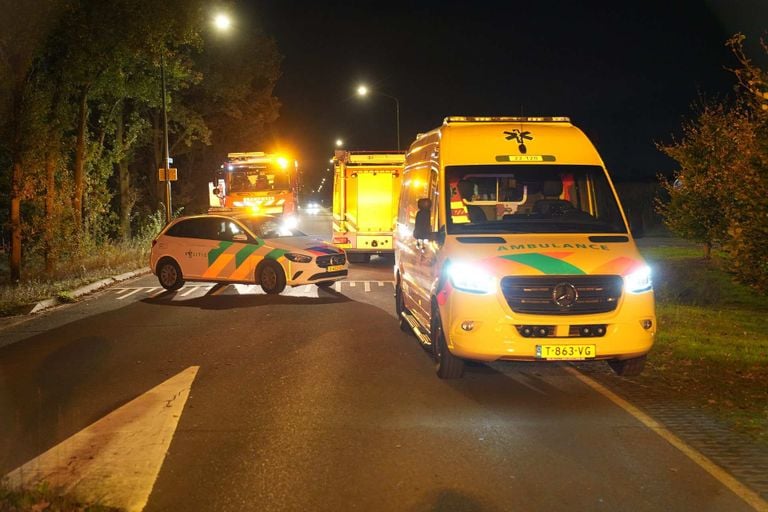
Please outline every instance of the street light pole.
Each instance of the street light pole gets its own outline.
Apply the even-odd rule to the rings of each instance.
[[[400,124],[399,105],[399,101],[396,97],[383,93],[378,92],[381,95],[387,97],[395,101],[396,109],[396,116],[397,138],[397,150],[400,151]]]
[[[171,185],[169,167],[169,140],[167,114],[166,91],[166,84],[164,64],[164,52],[161,52],[160,59],[162,98],[163,126],[164,148],[164,165],[166,216],[166,224],[170,223],[172,219],[171,192]]]
[[[377,91],[373,91],[376,93],[394,100],[396,108],[396,119],[397,141],[397,150],[400,151],[400,123],[399,104],[399,100],[395,97],[391,95]],[[369,93],[369,89],[364,85],[358,85],[357,92],[358,96],[364,97]]]

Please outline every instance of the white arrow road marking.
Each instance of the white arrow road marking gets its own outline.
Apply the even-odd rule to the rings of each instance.
[[[146,504],[169,447],[199,366],[192,366],[131,401],[49,450],[6,475],[8,484],[13,487],[30,487],[43,481],[55,487],[61,487],[81,500],[121,508],[130,511],[141,511]]]

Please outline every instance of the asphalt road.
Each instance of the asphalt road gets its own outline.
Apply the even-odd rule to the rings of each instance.
[[[262,295],[257,287],[189,285],[173,294],[163,293],[153,276],[144,276],[99,293],[83,302],[58,309],[0,331],[0,474],[6,474],[186,369],[199,367],[145,510],[224,511],[260,510],[312,511],[593,511],[737,511],[754,509],[662,437],[580,380],[563,364],[472,365],[462,381],[440,381],[434,374],[432,361],[412,336],[400,331],[394,315],[391,261],[377,258],[371,264],[353,266],[349,280],[328,291],[304,286],[277,297]],[[306,231],[321,233],[329,219],[323,216],[311,220]]]

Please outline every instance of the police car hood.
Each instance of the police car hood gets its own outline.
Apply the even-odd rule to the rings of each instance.
[[[451,260],[474,264],[479,264],[498,275],[617,275],[626,276],[644,267],[645,263],[631,238],[626,235],[594,235],[526,234],[524,235],[468,235],[450,236],[446,241],[447,254],[451,254]]]
[[[292,250],[300,250],[318,255],[323,254],[337,254],[342,252],[342,250],[320,239],[307,236],[297,236],[295,237],[283,237],[267,239],[265,240],[267,244],[277,248]]]

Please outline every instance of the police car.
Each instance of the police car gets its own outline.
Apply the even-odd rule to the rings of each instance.
[[[152,242],[150,268],[165,289],[176,290],[182,287],[185,281],[204,281],[259,284],[267,294],[280,294],[285,287],[311,284],[329,286],[348,275],[348,266],[345,252],[341,249],[300,232],[279,218],[270,216],[206,214],[179,218],[171,222]]]

